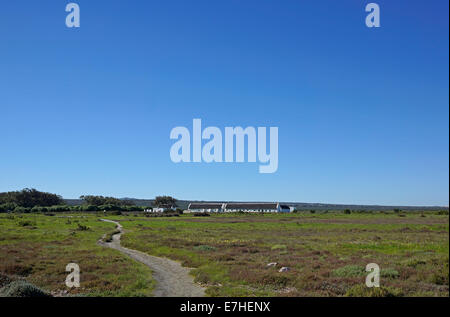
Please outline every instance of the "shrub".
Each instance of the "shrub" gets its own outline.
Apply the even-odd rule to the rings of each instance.
[[[5,212],[10,212],[14,211],[17,206],[15,203],[3,203],[5,204],[0,204],[0,213]]]
[[[449,273],[447,269],[447,272],[434,272],[431,277],[430,280],[431,283],[439,285],[449,285]]]
[[[12,282],[11,278],[8,276],[1,273],[0,274],[0,288],[1,288],[8,284]]]
[[[82,205],[84,206],[80,206],[81,211],[98,211],[101,210],[97,207],[99,206],[92,205]]]
[[[86,231],[90,230],[90,228],[84,225],[78,224],[76,225],[78,226],[77,229],[79,231]]]
[[[19,206],[15,208],[14,211],[16,213],[30,213],[31,209],[26,207],[21,207]]]
[[[210,215],[209,213],[197,212],[193,213],[194,216],[201,217],[209,217]]]
[[[212,251],[216,250],[216,248],[212,246],[206,245],[198,245],[200,246],[196,246],[195,245],[194,250],[201,251]]]
[[[332,271],[332,275],[336,277],[357,277],[364,276],[369,273],[367,272],[366,272],[364,267],[356,265],[349,265],[336,269]],[[396,270],[391,268],[386,268],[384,269],[380,269],[380,274],[382,277],[391,278],[398,278],[400,273]]]
[[[399,214],[401,210],[397,208],[395,208],[394,211],[394,213],[398,214],[398,212]]]
[[[114,205],[109,204],[107,205],[102,205],[98,206],[98,209],[102,211],[122,211],[122,207]],[[124,209],[128,210],[127,207]],[[128,211],[132,211],[134,210],[130,210]]]
[[[401,290],[395,288],[387,287],[374,287],[370,288],[365,285],[356,285],[348,290],[345,296],[354,297],[397,297],[402,296]]]
[[[51,297],[49,294],[34,285],[22,280],[17,280],[19,281],[14,281],[10,283],[1,289],[0,290],[0,296],[5,297]]]
[[[436,214],[441,215],[449,215],[449,210],[441,210]]]
[[[30,227],[35,226],[35,223],[34,223],[30,221],[25,221],[26,220],[22,221],[19,221],[18,225],[24,227]]]
[[[46,207],[34,206],[31,210],[31,212],[36,213],[43,213],[48,211],[48,208]]]
[[[343,267],[336,269],[332,271],[332,275],[336,277],[357,277],[362,276],[366,274],[365,269],[364,267],[356,265],[348,265]]]
[[[288,276],[284,275],[280,275],[279,273],[271,273],[267,274],[262,278],[260,283],[265,286],[267,285],[271,285],[275,287],[276,288],[283,288],[287,286],[290,280]]]
[[[71,207],[67,205],[54,205],[56,206],[49,207],[48,210],[50,212],[60,212],[71,211]]]
[[[406,266],[416,268],[417,266],[426,264],[426,261],[419,259],[411,258],[413,259],[409,259],[405,262]]]
[[[179,208],[176,208],[176,212],[179,214],[183,214],[183,209]]]
[[[344,212],[344,214],[351,214],[351,210],[349,209],[345,209]]]
[[[271,250],[286,250],[287,248],[287,246],[285,245],[275,245],[271,247]]]
[[[380,274],[382,277],[393,278],[398,278],[400,274],[399,273],[397,270],[391,268],[387,268],[385,269],[381,269]]]
[[[316,211],[314,210],[310,210],[311,215],[312,214],[315,214]]]

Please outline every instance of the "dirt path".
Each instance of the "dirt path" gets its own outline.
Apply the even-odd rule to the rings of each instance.
[[[120,237],[124,232],[120,223],[111,220],[101,219],[103,221],[113,223],[117,225],[117,229],[121,232],[112,236],[112,242],[103,242],[101,239],[98,243],[103,246],[109,247],[117,250],[127,255],[133,259],[147,265],[153,272],[153,278],[158,282],[152,296],[159,297],[200,297],[204,296],[204,288],[193,282],[193,277],[189,275],[190,268],[182,267],[180,263],[164,258],[152,256],[136,250],[125,248],[120,245]]]

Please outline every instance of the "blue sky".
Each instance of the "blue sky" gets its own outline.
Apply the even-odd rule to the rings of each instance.
[[[291,201],[338,203],[406,205],[449,205],[449,66],[448,1],[376,1],[381,7],[381,28],[371,30],[365,26],[365,1],[354,0],[330,1],[219,0],[168,1],[78,0],[81,10],[81,29],[68,29],[65,25],[65,1],[5,1],[0,7],[0,103],[1,115],[0,192],[31,187],[73,198],[86,194],[98,194],[122,197],[150,198],[165,193],[183,199]],[[175,164],[170,160],[169,151],[173,141],[169,139],[170,130],[177,126],[191,127],[193,118],[201,118],[204,126],[279,126],[279,168],[275,174],[258,174],[258,164],[193,163]]]

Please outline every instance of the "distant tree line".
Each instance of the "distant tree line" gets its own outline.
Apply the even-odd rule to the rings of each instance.
[[[64,201],[61,196],[45,192],[41,192],[34,189],[29,189],[28,188],[18,191],[4,192],[0,193],[0,204],[6,204],[15,205],[20,207],[31,208],[35,206],[40,206],[44,207],[64,204]]]
[[[143,211],[152,207],[135,206],[130,200],[109,197],[90,195],[84,195],[79,198],[83,200],[83,204],[74,206],[68,205],[62,197],[58,195],[39,191],[35,189],[29,189],[27,188],[20,191],[4,192],[0,194],[0,212],[14,212],[23,213],[38,212],[42,213],[49,212],[69,212],[84,211],[88,212],[105,211],[114,211],[118,212],[127,211]],[[176,208],[176,199],[169,196],[159,196],[155,198],[154,205],[158,207]]]
[[[80,196],[80,199],[84,200],[84,203],[88,205],[99,206],[105,205],[126,206],[132,206],[133,204],[131,201],[127,200],[120,199],[112,197],[108,197],[89,195],[82,195],[84,196]]]

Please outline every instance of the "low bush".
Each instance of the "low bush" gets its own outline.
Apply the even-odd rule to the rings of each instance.
[[[26,207],[21,207],[19,206],[15,208],[14,211],[16,213],[30,213],[31,211],[31,209]]]
[[[36,224],[31,221],[30,221],[22,220],[24,221],[19,221],[18,224],[19,226],[26,227],[32,227],[36,225]]]
[[[390,268],[384,268],[386,269],[381,269],[380,275],[383,277],[390,278],[398,278],[400,274],[399,273],[397,270]]]
[[[50,297],[52,296],[34,285],[23,280],[17,280],[19,281],[14,281],[8,284],[0,289],[0,296],[3,297]]]
[[[15,203],[3,203],[5,204],[0,204],[0,213],[6,212],[10,212],[14,211],[17,206]]]
[[[8,284],[12,282],[12,279],[8,276],[1,273],[0,274],[0,288],[1,288]]]
[[[199,217],[208,217],[211,215],[208,213],[196,212],[191,214],[194,216]]]
[[[365,269],[364,267],[356,265],[348,265],[343,267],[336,269],[332,271],[332,275],[336,277],[357,277],[362,276],[366,274]]]
[[[76,225],[78,226],[77,229],[79,231],[86,231],[90,230],[90,228],[84,225],[78,224]]]
[[[194,250],[201,251],[212,251],[216,250],[216,248],[212,246],[206,245],[198,245],[200,246],[196,246],[195,245]]]
[[[46,207],[34,206],[31,210],[31,212],[36,213],[43,213],[48,211],[48,208]]]
[[[347,291],[345,296],[354,297],[397,297],[402,296],[401,290],[395,288],[389,287],[374,287],[370,288],[365,285],[356,285]]]
[[[439,272],[435,272],[431,275],[430,282],[437,285],[449,285],[449,273],[448,269],[445,273],[444,271]]]
[[[97,207],[99,206],[92,205],[84,205],[80,206],[81,211],[98,211],[101,210]]]
[[[147,213],[146,212],[145,217],[178,217],[181,216],[177,213]]]

